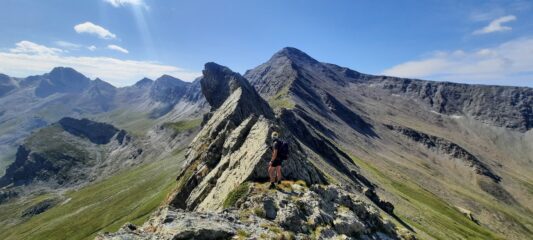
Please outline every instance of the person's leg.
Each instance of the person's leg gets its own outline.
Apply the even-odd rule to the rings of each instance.
[[[275,168],[273,166],[269,165],[268,169],[269,179],[270,177],[270,182],[273,183],[275,182]]]
[[[276,178],[277,182],[280,182],[282,179],[281,166],[282,165],[276,167]]]

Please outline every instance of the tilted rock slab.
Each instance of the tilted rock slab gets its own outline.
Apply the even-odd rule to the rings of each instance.
[[[169,205],[182,209],[206,211],[222,209],[222,204],[228,193],[247,180],[268,180],[267,167],[271,156],[270,143],[270,135],[273,129],[280,129],[275,123],[274,113],[266,101],[261,98],[247,80],[225,67],[212,63],[207,63],[201,80],[202,90],[212,109],[202,129],[190,145],[188,150],[186,164],[183,171],[178,177],[178,186],[169,199]],[[284,177],[290,179],[301,179],[310,184],[315,183],[326,183],[325,179],[322,175],[310,162],[306,161],[304,151],[296,151],[283,166]],[[300,149],[296,141],[291,141],[291,149]]]

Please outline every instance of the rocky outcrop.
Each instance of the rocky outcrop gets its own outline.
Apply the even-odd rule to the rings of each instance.
[[[234,237],[249,239],[311,239],[399,239],[394,225],[388,221],[381,218],[378,211],[358,197],[332,185],[328,186],[312,185],[309,189],[305,184],[288,181],[284,181],[277,190],[267,190],[267,184],[253,183],[250,190],[237,204],[219,213],[209,212],[190,212],[170,207],[159,209],[150,220],[140,227],[128,223],[116,233],[104,233],[97,237],[98,240],[153,239],[227,239]]]
[[[411,140],[420,143],[430,150],[435,151],[442,154],[445,154],[452,158],[458,159],[464,162],[467,166],[472,168],[476,174],[488,177],[495,182],[499,182],[502,179],[497,175],[487,166],[474,155],[465,149],[458,145],[452,142],[442,138],[436,136],[432,136],[409,128],[398,126],[386,125],[387,128],[396,132],[400,133]]]
[[[15,191],[7,189],[0,189],[0,204],[1,204],[10,200],[11,199],[15,198],[19,195],[17,191]]]
[[[190,145],[187,155],[186,165],[183,171],[178,177],[178,187],[170,199],[170,205],[179,208],[193,210],[220,210],[225,197],[233,189],[246,180],[263,180],[267,178],[267,167],[270,154],[269,144],[271,131],[276,127],[273,112],[265,101],[260,97],[252,86],[241,76],[225,67],[212,63],[207,63],[201,80],[202,90],[208,103],[212,106],[212,110],[202,129]],[[324,179],[312,165],[300,158],[294,158],[291,164],[287,164],[284,168],[287,177],[301,178],[311,183],[324,182]]]
[[[23,217],[31,217],[42,213],[55,206],[58,202],[57,200],[53,199],[46,199],[24,210],[21,215]]]
[[[434,111],[439,113],[451,115],[467,115],[482,122],[496,126],[513,129],[524,132],[533,128],[533,89],[525,87],[513,87],[474,85],[444,82],[436,82],[388,77],[384,77],[373,79],[384,89],[388,91],[392,94],[397,94],[407,96],[416,99],[425,104]]]
[[[384,221],[377,210],[357,196],[349,193],[334,185],[323,186],[319,185],[313,185],[308,188],[303,184],[286,181],[279,186],[280,191],[267,191],[260,185],[255,185],[250,194],[238,208],[242,211],[250,211],[274,222],[286,231],[290,231],[302,237],[312,235],[319,239],[326,237],[331,238],[346,236],[350,237],[371,238],[379,232],[393,239],[397,237],[393,225]]]
[[[76,136],[88,138],[92,142],[96,144],[107,144],[111,139],[119,130],[112,125],[104,123],[95,122],[87,119],[82,119],[80,120],[68,117],[62,119],[58,122],[64,130]]]

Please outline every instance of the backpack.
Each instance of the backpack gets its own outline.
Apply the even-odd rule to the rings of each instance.
[[[278,158],[282,160],[286,160],[288,158],[289,152],[289,144],[285,141],[278,139],[277,139],[278,143],[277,149],[278,151]]]

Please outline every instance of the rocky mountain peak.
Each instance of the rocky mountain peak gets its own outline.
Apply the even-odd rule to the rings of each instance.
[[[182,84],[186,84],[188,83],[178,78],[168,75],[165,74],[155,80],[155,83],[162,84],[172,85],[174,86]]]
[[[150,97],[155,100],[161,102],[165,103],[172,104],[176,102],[180,99],[186,94],[187,90],[191,83],[183,81],[177,78],[173,77],[169,75],[163,75],[154,81],[151,86],[150,93]],[[144,81],[147,83],[149,81]]]
[[[233,93],[238,89],[240,89],[243,96],[247,100],[242,103],[250,106],[249,110],[257,108],[260,112],[271,117],[271,111],[267,104],[259,95],[246,79],[239,74],[232,71],[228,68],[212,62],[206,64],[203,73],[203,77],[201,81],[202,92],[213,109],[219,108],[228,98]],[[257,106],[253,105],[257,104]]]
[[[41,80],[35,91],[36,95],[39,97],[46,97],[52,94],[57,93],[77,93],[81,92],[87,88],[90,84],[90,79],[73,69],[68,67],[55,67],[50,73],[43,75]]]
[[[281,59],[287,59],[291,61],[292,63],[297,64],[314,64],[319,63],[319,62],[304,52],[296,48],[290,47],[286,47],[275,53],[269,61],[275,61]]]
[[[145,78],[142,79],[138,81],[134,84],[135,87],[142,88],[149,86],[151,86],[154,82],[153,80],[145,77]]]

